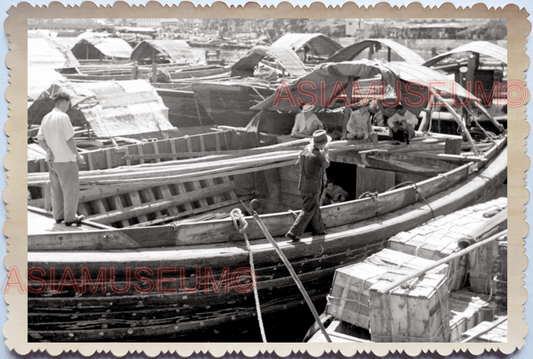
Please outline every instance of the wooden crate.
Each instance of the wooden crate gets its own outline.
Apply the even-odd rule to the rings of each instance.
[[[381,294],[379,290],[385,287],[403,275],[393,272],[389,272],[370,288],[370,305],[371,317],[370,324],[371,340],[375,342],[448,342],[450,335],[450,323],[449,300],[447,278],[445,274],[428,273],[412,280],[401,286],[396,288],[385,294]]]
[[[489,297],[486,296],[464,291],[459,291],[450,293],[450,311],[451,315],[450,322],[450,342],[458,342],[464,332],[476,326],[483,321],[492,321],[494,318],[495,310],[494,306],[491,306],[488,301]]]
[[[364,262],[341,268],[336,270],[331,291],[326,309],[327,313],[338,319],[365,329],[370,329],[369,291],[373,284],[377,283],[382,276],[391,271],[398,274],[407,274],[429,265],[432,261],[387,249],[381,251],[367,258]],[[442,265],[430,271],[433,273],[443,274],[447,273],[448,265]]]
[[[471,342],[488,342],[503,343],[507,342],[507,321],[494,328],[472,340]],[[487,329],[493,323],[486,321],[479,324],[473,328],[467,331],[462,335],[460,340],[464,340],[471,336],[476,334]]]
[[[469,254],[469,275],[470,289],[472,292],[484,294],[491,294],[492,279],[494,276],[493,269],[498,253],[498,241],[492,241]]]
[[[505,207],[507,198],[499,198],[494,200],[469,207],[445,216],[438,217],[419,227],[407,232],[400,232],[389,240],[388,247],[395,250],[428,259],[439,260],[452,254],[460,249],[457,244],[459,240],[466,237],[468,233],[482,225],[489,219],[483,215],[493,209]],[[459,258],[450,262],[449,285],[451,290],[458,290],[464,286],[468,269],[472,259],[477,259],[478,251],[474,251],[468,258]],[[478,263],[474,270],[474,288],[477,293],[488,293],[486,284],[490,282],[490,277],[485,273],[490,273],[491,269],[487,271],[488,265]],[[483,259],[487,257],[484,252]],[[472,269],[470,265],[471,275]]]

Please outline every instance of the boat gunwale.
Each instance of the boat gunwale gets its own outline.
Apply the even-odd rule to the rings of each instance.
[[[154,227],[140,228],[128,228],[108,230],[70,231],[61,232],[50,234],[44,234],[28,235],[28,251],[36,253],[41,252],[67,252],[70,250],[81,250],[84,252],[96,252],[103,251],[96,248],[92,249],[60,248],[38,249],[33,246],[31,242],[38,243],[40,238],[61,237],[63,241],[70,236],[77,236],[81,233],[89,235],[99,235],[112,234],[119,235],[131,233],[133,231],[142,231],[144,234],[147,231],[157,231],[160,233],[166,233],[175,236],[174,245],[159,245],[130,248],[132,250],[137,250],[144,249],[150,251],[164,250],[164,248],[182,248],[188,250],[200,249],[204,246],[214,246],[224,248],[228,246],[237,247],[238,239],[204,243],[202,244],[194,243],[190,244],[177,242],[178,229],[201,225],[200,226],[204,227],[209,224],[219,225],[225,223],[232,226],[231,219],[224,219],[222,220],[216,220],[179,224],[171,224]],[[467,171],[471,167],[476,169],[483,165],[478,162],[469,162],[451,171],[446,172],[444,175],[438,175],[423,181],[417,182],[417,187],[422,183],[426,186],[430,187],[437,181],[447,181],[446,174]],[[327,212],[328,209],[340,212],[340,206],[347,208],[351,207],[356,203],[365,203],[374,199],[369,198],[354,200],[340,204],[335,204],[321,207]],[[272,220],[278,217],[292,216],[290,212],[277,212],[277,213],[261,215],[264,220]],[[487,154],[488,157],[493,158],[505,144],[505,139],[497,143]],[[415,190],[412,186],[395,189],[386,193],[389,195]],[[447,187],[427,197],[431,197],[449,189],[452,186],[445,186]],[[354,222],[366,221],[377,216],[369,216]],[[124,250],[124,247],[114,249],[109,248],[105,251],[117,251]],[[395,211],[402,208],[400,208],[386,212],[379,213],[379,216]],[[416,201],[403,206],[404,207],[421,201]],[[252,217],[244,217],[249,221]],[[466,177],[473,177],[467,174]],[[344,224],[334,226],[339,227]]]

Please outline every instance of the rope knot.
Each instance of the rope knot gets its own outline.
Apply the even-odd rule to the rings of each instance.
[[[239,208],[235,208],[230,212],[230,216],[233,222],[233,224],[235,228],[239,233],[243,233],[247,228],[248,227],[248,223],[245,219],[243,215],[241,210]]]

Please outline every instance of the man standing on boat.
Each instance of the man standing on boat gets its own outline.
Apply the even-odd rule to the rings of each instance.
[[[313,112],[314,105],[307,104],[303,106],[303,107],[301,112],[296,115],[295,122],[291,132],[291,137],[303,138],[310,137],[315,131],[319,130],[324,129],[324,125]]]
[[[307,225],[311,225],[313,235],[320,235],[325,234],[325,230],[320,211],[320,198],[325,186],[325,171],[330,165],[328,149],[328,144],[331,140],[331,137],[327,135],[325,130],[317,130],[313,134],[310,144],[306,146],[300,155],[298,162],[300,165],[299,190],[303,200],[303,207],[301,212],[285,236],[294,242],[298,242]]]
[[[54,98],[55,108],[43,118],[37,137],[39,144],[47,153],[46,160],[48,163],[52,196],[53,215],[55,220],[58,224],[64,221],[66,226],[71,226],[73,223],[79,225],[84,217],[76,214],[79,198],[79,171],[77,162],[84,163],[84,157],[78,154],[74,140],[74,130],[69,117],[66,113],[69,109],[71,105],[71,100],[69,95],[60,90]]]

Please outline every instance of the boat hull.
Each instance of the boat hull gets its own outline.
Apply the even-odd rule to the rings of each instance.
[[[244,244],[236,235],[232,241],[181,244],[177,239],[185,238],[178,228],[174,237],[174,247],[166,248],[72,252],[67,250],[41,251],[30,251],[28,258],[29,267],[39,269],[30,271],[29,283],[35,288],[30,291],[28,304],[29,322],[29,341],[58,341],[145,340],[163,335],[179,336],[239,320],[253,318],[255,309],[251,288],[248,253]],[[339,225],[332,216],[327,235],[303,238],[298,244],[273,234],[313,299],[327,294],[335,268],[360,261],[385,247],[387,239],[400,231],[406,231],[424,223],[435,216],[446,214],[469,205],[484,194],[491,187],[498,186],[506,179],[507,153],[505,148],[494,154],[494,158],[475,174],[465,170],[457,181],[444,186],[432,194],[419,183],[425,202],[406,189],[403,198],[412,197],[414,201],[384,213],[372,213],[368,218]],[[254,235],[253,224],[249,223],[252,245],[258,289],[263,313],[279,311],[301,303],[303,299],[271,245],[258,234]],[[99,273],[104,270],[107,280],[92,292],[90,287],[83,293],[79,290],[84,271],[95,283]],[[293,217],[277,215],[263,216],[268,228],[275,234]],[[160,242],[166,235],[167,227],[145,232],[144,244],[148,241]],[[213,221],[212,225],[220,230],[228,225],[225,221]],[[324,207],[324,212],[338,211],[339,206]],[[100,239],[105,240],[106,231],[100,231]],[[50,291],[54,277],[54,288],[60,292]],[[68,285],[70,277],[77,283]],[[41,294],[34,291],[43,288]]]

